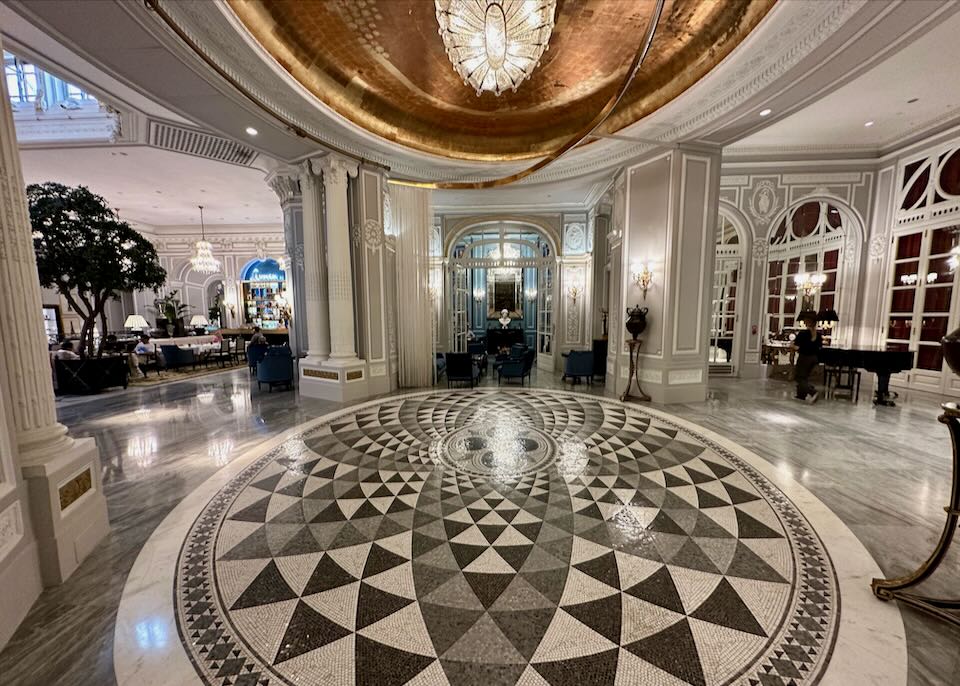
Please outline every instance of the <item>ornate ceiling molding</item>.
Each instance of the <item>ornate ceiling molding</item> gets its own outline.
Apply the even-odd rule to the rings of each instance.
[[[695,138],[697,133],[731,112],[781,77],[835,33],[866,4],[866,0],[838,0],[834,2],[779,2],[753,32],[710,74],[657,112],[619,132],[624,136],[642,138],[656,143],[603,139],[581,148],[530,180],[535,183],[560,180],[614,168],[661,145]],[[210,60],[276,112],[330,145],[391,168],[395,174],[405,177],[440,180],[480,180],[508,174],[520,168],[521,164],[464,162],[454,161],[404,148],[374,136],[343,119],[305,90],[251,38],[224,2],[189,3],[159,0],[162,7]],[[169,44],[173,39],[155,17],[150,18],[156,34]],[[125,6],[130,13],[147,13],[138,3]]]

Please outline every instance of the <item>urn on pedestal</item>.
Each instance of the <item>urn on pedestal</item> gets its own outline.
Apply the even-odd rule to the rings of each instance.
[[[635,341],[645,329],[647,325],[646,316],[648,308],[637,305],[633,308],[629,308],[626,310],[628,317],[626,324],[626,329],[632,336]]]

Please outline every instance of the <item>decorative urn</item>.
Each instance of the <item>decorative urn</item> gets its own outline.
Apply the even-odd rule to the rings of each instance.
[[[632,336],[635,341],[646,328],[647,324],[646,316],[648,308],[637,305],[633,308],[629,308],[626,310],[628,317],[626,324],[626,329]]]
[[[941,345],[944,357],[947,361],[948,365],[955,374],[960,375],[960,327],[944,336],[941,341]]]

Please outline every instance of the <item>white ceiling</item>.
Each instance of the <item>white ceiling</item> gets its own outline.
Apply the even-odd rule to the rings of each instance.
[[[282,215],[278,199],[266,183],[262,171],[144,146],[113,146],[90,148],[33,149],[20,151],[26,184],[53,181],[69,185],[84,185],[105,198],[113,208],[119,208],[122,219],[155,226],[200,224],[198,205],[204,205],[205,224],[281,224]]]
[[[942,21],[920,38],[875,67],[797,112],[776,121],[766,128],[741,140],[729,148],[730,153],[751,152],[796,150],[851,151],[879,151],[892,146],[915,134],[960,116],[960,82],[957,71],[960,59],[960,18],[960,12]],[[875,122],[871,127],[864,126],[869,120]]]

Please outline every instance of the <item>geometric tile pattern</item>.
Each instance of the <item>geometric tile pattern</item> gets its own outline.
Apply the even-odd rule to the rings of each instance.
[[[474,390],[414,394],[361,406],[311,428],[255,461],[219,493],[197,518],[181,550],[175,591],[180,637],[204,682],[221,686],[284,684],[714,684],[739,683],[766,686],[816,683],[830,658],[840,612],[837,582],[824,546],[796,506],[743,460],[704,437],[620,402],[559,392]]]

